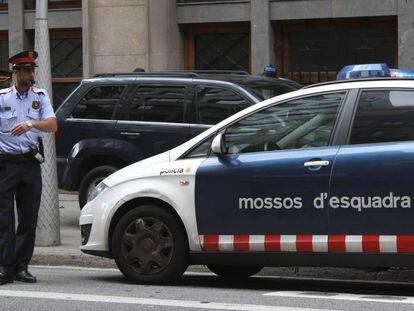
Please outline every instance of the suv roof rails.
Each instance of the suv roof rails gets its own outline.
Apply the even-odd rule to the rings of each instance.
[[[246,71],[240,70],[174,70],[172,71],[166,71],[169,72],[188,73],[193,73],[201,75],[246,75],[250,75],[250,73]]]
[[[165,76],[169,77],[173,76],[186,77],[198,77],[201,75],[249,75],[249,73],[245,71],[227,70],[175,70],[171,71],[166,71],[144,72],[139,72],[107,73],[102,73],[93,75],[94,78],[99,77],[105,77],[128,76],[148,76],[152,77],[157,76]]]
[[[407,80],[414,81],[414,78],[402,78],[384,77],[377,77],[373,78],[367,78],[349,79],[339,80],[317,83],[306,86],[305,86],[301,89],[307,89],[319,86],[323,86],[328,85],[343,83],[357,82],[372,81],[388,81],[393,80],[391,81],[400,80]]]
[[[171,77],[196,77],[200,76],[196,74],[191,72],[128,72],[130,73],[125,72],[123,73],[101,73],[93,75],[93,78],[103,77],[107,77],[128,76],[141,76],[158,77],[162,76]]]

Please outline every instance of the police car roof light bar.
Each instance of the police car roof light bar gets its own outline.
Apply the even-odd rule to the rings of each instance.
[[[390,77],[380,77],[378,78],[364,78],[352,79],[336,80],[318,83],[313,84],[302,87],[302,89],[307,89],[315,87],[328,85],[344,83],[358,82],[371,81],[390,81],[390,80],[394,81],[397,79]],[[414,80],[414,78],[404,77],[397,80],[410,80],[410,81]]]
[[[378,63],[374,64],[359,64],[349,65],[342,68],[337,75],[337,80],[348,79],[366,78],[371,77],[389,77],[391,76],[389,68],[387,64],[383,63]]]

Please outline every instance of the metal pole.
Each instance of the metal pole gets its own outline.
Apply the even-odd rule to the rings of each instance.
[[[42,183],[43,187],[36,233],[36,246],[51,246],[60,244],[60,229],[59,206],[59,202],[57,190],[57,177],[56,160],[55,139],[54,134],[44,133],[43,138],[45,157],[45,161],[42,165]],[[36,87],[46,89],[52,102],[52,89],[49,33],[47,20],[48,4],[48,0],[36,0],[35,38],[35,49],[39,54],[37,61],[38,65],[36,69]]]

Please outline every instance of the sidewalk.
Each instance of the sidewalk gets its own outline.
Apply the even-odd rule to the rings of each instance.
[[[61,245],[48,247],[35,247],[33,258],[30,264],[35,265],[72,266],[76,266],[102,268],[116,268],[114,260],[105,258],[88,255],[81,252],[79,248],[81,243],[80,231],[78,223],[80,211],[76,194],[59,194],[60,206],[61,234]],[[414,269],[393,269],[381,272],[368,272],[363,270],[338,268],[264,268],[260,274],[262,275],[284,277],[298,277],[312,279],[360,280],[379,281],[402,282],[414,283]],[[209,270],[204,266],[190,266],[187,271],[198,272],[208,272]]]
[[[78,224],[80,212],[77,195],[69,194],[59,194],[59,198],[61,229],[61,245],[48,247],[35,247],[34,254],[32,258],[31,264],[38,265],[57,265],[80,266],[88,267],[111,268],[115,268],[116,266],[113,260],[89,255],[82,253],[79,248],[81,244],[80,228]]]

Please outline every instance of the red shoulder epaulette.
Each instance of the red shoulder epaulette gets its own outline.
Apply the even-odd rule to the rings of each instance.
[[[31,87],[31,90],[35,93],[39,95],[43,95],[43,96],[45,95],[45,91],[42,89],[37,88],[33,87]]]

